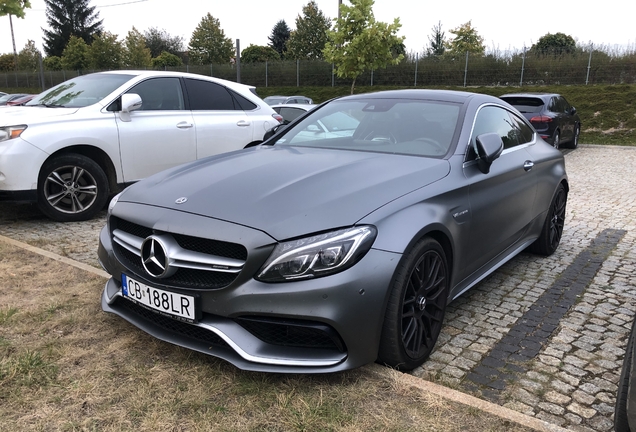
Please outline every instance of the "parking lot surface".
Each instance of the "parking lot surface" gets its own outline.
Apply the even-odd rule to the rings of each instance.
[[[414,376],[439,383],[572,430],[589,431],[611,431],[615,398],[627,337],[636,308],[636,232],[636,147],[593,146],[583,145],[565,156],[570,185],[566,222],[561,245],[555,254],[548,258],[522,253],[448,306],[443,329],[435,351],[424,365],[412,372]],[[105,222],[105,211],[91,221],[76,223],[59,223],[48,220],[32,204],[0,203],[0,234],[93,266],[98,267],[96,255],[99,231]]]

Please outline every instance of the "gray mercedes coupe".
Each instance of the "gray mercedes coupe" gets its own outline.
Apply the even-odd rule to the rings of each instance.
[[[127,188],[110,202],[107,224],[100,233],[99,260],[112,277],[103,290],[102,307],[161,340],[221,358],[244,370],[290,373],[322,373],[350,369],[375,361],[406,371],[421,365],[433,350],[442,326],[446,305],[524,249],[547,256],[557,249],[562,235],[569,187],[562,154],[539,137],[531,124],[506,102],[494,97],[462,92],[427,90],[401,90],[349,96],[331,100],[277,130],[271,138],[259,146],[207,158],[156,174]]]

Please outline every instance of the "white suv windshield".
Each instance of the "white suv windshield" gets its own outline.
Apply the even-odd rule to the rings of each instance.
[[[93,74],[89,75],[81,76],[66,81],[39,95],[26,104],[27,106],[41,105],[52,107],[68,107],[79,108],[91,105],[100,101],[119,87],[134,77],[134,75],[122,74]]]

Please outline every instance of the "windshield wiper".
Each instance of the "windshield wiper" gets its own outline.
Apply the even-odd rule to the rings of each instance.
[[[49,108],[59,108],[66,107],[65,105],[59,104],[53,104],[39,103],[41,104],[25,105],[28,106],[43,106]]]

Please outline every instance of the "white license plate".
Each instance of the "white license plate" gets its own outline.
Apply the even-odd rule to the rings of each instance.
[[[176,318],[190,322],[194,322],[196,318],[195,307],[195,297],[168,291],[152,287],[122,274],[122,293],[124,297],[151,309]]]

